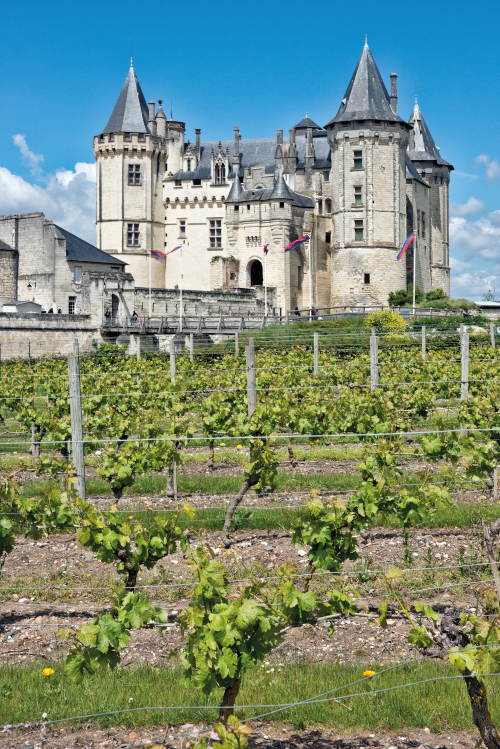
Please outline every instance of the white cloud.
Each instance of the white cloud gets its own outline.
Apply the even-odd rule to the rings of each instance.
[[[23,213],[41,211],[48,217],[71,232],[95,245],[96,238],[95,229],[95,164],[78,162],[75,166],[74,171],[61,169],[38,180],[41,184],[32,184],[5,168],[0,166],[0,214]]]
[[[484,212],[484,202],[471,196],[465,204],[459,204],[453,201],[450,205],[450,215],[455,216],[462,217]]]
[[[452,273],[461,273],[469,270],[473,267],[470,263],[462,261],[456,258],[450,256],[449,260]]]
[[[500,267],[497,266],[490,271],[477,271],[457,273],[452,272],[451,277],[451,296],[461,298],[468,298],[477,301],[481,300],[486,291],[495,289],[500,290]]]
[[[470,221],[464,217],[456,216],[450,220],[450,245],[462,251],[466,259],[479,258],[492,261],[500,261],[500,210],[491,212],[486,216],[475,221]]]
[[[477,170],[482,164],[484,168],[485,180],[486,182],[491,184],[500,181],[500,162],[496,159],[491,160],[488,154],[482,154],[475,158],[475,167]]]
[[[475,180],[479,179],[479,175],[475,174],[471,174],[459,172],[460,171],[455,171],[453,176],[457,176],[461,177]]]
[[[38,165],[44,161],[44,156],[40,154],[36,154],[30,150],[26,142],[25,135],[17,134],[13,136],[14,144],[19,148],[22,155],[23,163],[31,167],[31,171],[33,175],[40,175],[42,170]]]

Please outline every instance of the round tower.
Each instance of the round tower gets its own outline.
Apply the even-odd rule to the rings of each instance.
[[[151,263],[151,283],[154,288],[165,288],[165,261],[150,260],[152,251],[164,252],[165,238],[165,227],[162,197],[162,181],[166,168],[168,148],[167,138],[159,132],[154,113],[154,101],[148,108],[132,64],[108,123],[101,134],[94,137],[94,154],[96,161],[96,204],[97,247],[128,263],[127,271],[134,275],[136,287],[148,287]]]
[[[411,126],[398,117],[391,104],[396,108],[397,97],[396,82],[393,76],[390,98],[367,43],[366,43],[336,117],[326,125],[332,156],[331,178],[333,231],[332,246],[332,304],[387,304],[389,292],[406,288],[406,264],[395,260],[405,238],[406,204],[406,150]]]

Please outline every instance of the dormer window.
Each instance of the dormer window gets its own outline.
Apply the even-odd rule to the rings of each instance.
[[[225,184],[226,181],[225,176],[225,167],[222,163],[221,165],[216,165],[215,168],[215,184],[220,185]]]

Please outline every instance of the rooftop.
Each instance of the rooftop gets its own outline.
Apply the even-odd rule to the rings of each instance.
[[[67,260],[79,262],[86,262],[119,265],[123,266],[128,265],[124,261],[117,259],[111,255],[99,249],[82,239],[76,236],[59,226],[55,225],[57,229],[66,240],[66,256]]]

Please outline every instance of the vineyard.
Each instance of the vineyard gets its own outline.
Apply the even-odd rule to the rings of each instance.
[[[330,329],[319,323],[239,336],[239,345],[217,345],[202,351],[128,357],[116,346],[67,357],[2,362],[0,372],[0,590],[0,712],[8,746],[85,746],[68,742],[72,730],[89,728],[88,746],[214,746],[218,749],[322,745],[319,727],[340,733],[365,732],[347,746],[419,746],[432,731],[472,747],[479,737],[488,749],[500,747],[495,678],[500,671],[500,599],[497,465],[500,436],[500,359],[492,327],[409,325],[398,314],[386,312],[369,316],[366,328]],[[418,743],[381,732],[413,731]]]

